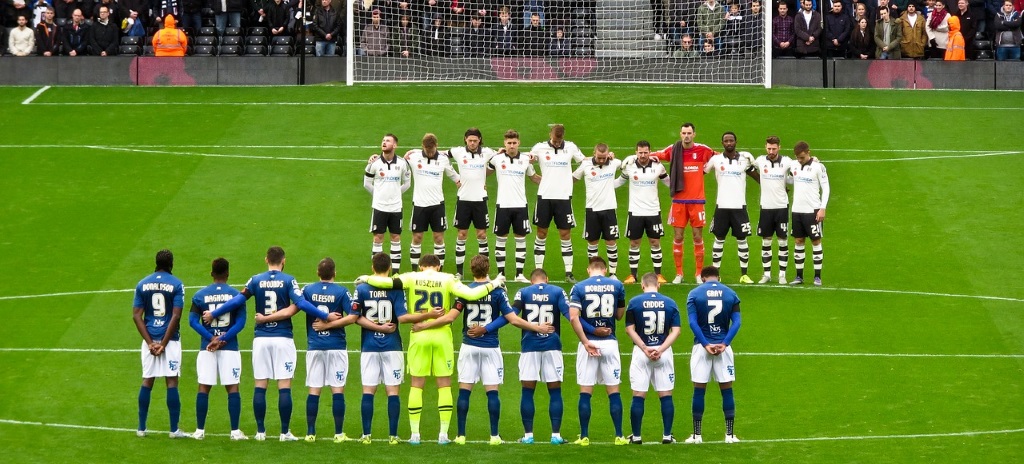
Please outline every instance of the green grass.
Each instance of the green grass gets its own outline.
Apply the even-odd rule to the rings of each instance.
[[[719,87],[511,85],[228,88],[52,88],[28,105],[21,105],[37,88],[7,88],[0,96],[0,126],[6,136],[0,157],[0,312],[6,316],[0,332],[0,448],[11,462],[210,461],[239,457],[249,462],[277,462],[287,459],[322,460],[331,453],[361,461],[669,461],[1013,462],[1024,457],[1024,272],[1021,246],[1024,159],[1016,136],[1024,105],[1024,93],[833,91]],[[717,148],[722,131],[736,131],[740,147],[759,155],[766,135],[779,134],[785,151],[802,138],[828,166],[833,190],[826,221],[824,289],[734,286],[743,299],[744,326],[737,340],[737,433],[745,442],[735,446],[609,448],[612,432],[604,394],[595,395],[591,448],[507,445],[497,449],[478,444],[455,448],[317,443],[233,443],[218,435],[201,442],[135,437],[139,338],[130,320],[130,289],[151,270],[155,251],[166,247],[176,252],[175,274],[193,288],[209,282],[209,260],[220,255],[232,261],[232,284],[264,270],[262,255],[269,245],[282,245],[288,252],[287,270],[304,282],[314,280],[318,259],[332,255],[339,263],[339,281],[367,272],[369,199],[361,184],[361,165],[387,131],[399,135],[401,152],[415,145],[424,132],[436,132],[443,146],[458,145],[466,127],[480,126],[488,146],[498,145],[504,129],[517,128],[526,146],[545,139],[548,123],[566,123],[567,137],[585,149],[604,141],[623,157],[641,137],[659,148],[675,141],[681,121],[694,121],[699,141]],[[506,441],[520,437],[517,355],[507,355],[501,430]],[[688,336],[677,344],[676,436],[689,432]],[[578,433],[573,343],[567,340],[564,436]],[[358,356],[351,354],[345,430],[351,437],[360,431]],[[182,428],[194,429],[195,353],[184,355]],[[476,387],[469,417],[469,440],[487,439],[486,395]],[[211,395],[208,434],[227,433],[226,394],[217,386]],[[723,432],[719,393],[708,393],[705,438],[720,443]],[[304,363],[301,358],[293,392],[293,431],[304,432]],[[244,353],[242,429],[252,434],[250,353]],[[167,429],[163,386],[154,389],[149,428]],[[648,400],[643,435],[652,442],[661,426],[654,394]],[[548,436],[547,393],[538,392],[536,428],[540,442]],[[731,285],[738,278],[734,241],[728,241],[722,279]],[[331,435],[330,400],[324,397],[318,423],[321,438]],[[378,395],[373,436],[387,435],[383,395]],[[267,424],[272,435],[278,431],[275,394],[270,390]],[[502,331],[503,350],[518,350],[517,330]],[[187,326],[181,331],[185,350],[198,349],[198,337]],[[583,244],[576,229],[576,275],[584,274]],[[434,437],[437,414],[424,414],[424,437]],[[12,421],[114,428],[122,431],[19,424]],[[691,286],[665,286],[664,292],[681,301]],[[546,263],[556,281],[563,279],[555,252]],[[752,219],[757,217],[757,186],[747,189]],[[57,348],[130,350],[122,352],[47,351]],[[437,393],[427,388],[425,411],[432,411]],[[627,270],[624,239],[620,245],[620,276]],[[576,209],[582,220],[582,187],[577,187]],[[242,348],[251,347],[252,331],[241,334]],[[621,189],[618,203],[625,218],[626,191]],[[358,333],[350,329],[350,347],[358,348]],[[714,198],[715,181],[707,179],[708,198]],[[688,239],[686,275],[693,273]],[[399,433],[409,435],[404,410]],[[451,211],[455,188],[446,189]],[[751,268],[758,269],[756,240]],[[1010,152],[985,158],[965,155]],[[79,294],[11,298],[65,292]]]

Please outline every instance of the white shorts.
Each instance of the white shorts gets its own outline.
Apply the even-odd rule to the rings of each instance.
[[[236,385],[240,383],[241,367],[241,356],[239,351],[235,350],[219,350],[212,352],[203,350],[198,353],[196,364],[197,368],[198,383],[202,385],[218,385],[218,374],[220,382],[219,385]]]
[[[712,377],[719,383],[731,382],[735,380],[734,363],[734,356],[730,345],[726,347],[725,351],[716,356],[709,354],[703,346],[696,343],[693,347],[690,360],[691,380],[696,383],[708,383]]]
[[[297,359],[296,350],[293,339],[282,337],[258,337],[253,339],[253,348],[252,352],[253,372],[255,380],[264,380],[269,379],[280,380],[293,378]]]
[[[553,382],[562,382],[564,369],[563,353],[559,350],[550,350],[541,352],[527,352],[521,353],[519,364],[519,376],[521,381],[538,381],[546,383]]]
[[[362,386],[376,387],[382,383],[386,386],[397,386],[403,383],[405,370],[404,355],[402,351],[373,352],[369,352],[363,351],[360,356],[361,374]]]
[[[171,377],[178,377],[180,373],[182,354],[180,341],[169,341],[163,353],[159,356],[154,356],[150,353],[149,348],[145,341],[141,341],[142,378]]]
[[[327,386],[338,388],[345,386],[349,366],[347,350],[311,350],[306,352],[306,386],[316,388]]]
[[[638,346],[634,346],[630,367],[630,384],[633,391],[647,392],[652,384],[656,392],[673,391],[675,384],[674,361],[672,348],[662,353],[658,361],[651,361]]]
[[[458,381],[461,383],[474,384],[481,381],[483,385],[499,385],[503,383],[504,371],[503,358],[499,347],[485,348],[464,344],[460,348],[457,364],[458,374]]]
[[[621,364],[618,344],[617,340],[600,340],[592,342],[598,347],[601,355],[596,357],[590,356],[585,349],[582,343],[578,344],[576,367],[577,384],[581,386],[593,386],[597,384],[609,386],[616,386],[620,384],[621,370]]]

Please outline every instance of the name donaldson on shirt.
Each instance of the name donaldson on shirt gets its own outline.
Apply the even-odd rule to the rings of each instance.
[[[170,292],[174,292],[175,288],[173,285],[164,283],[147,283],[142,285],[142,291],[151,291]]]

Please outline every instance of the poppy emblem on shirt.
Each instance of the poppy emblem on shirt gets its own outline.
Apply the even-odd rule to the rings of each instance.
[[[766,174],[770,171],[766,168],[764,170],[765,175]]]
[[[545,158],[547,160],[551,160],[551,156],[550,155],[546,155]]]
[[[505,164],[502,164],[501,167],[501,169],[506,170],[504,169],[508,169],[507,168]]]
[[[724,165],[723,167],[722,165],[720,168],[721,171],[724,171],[725,169]]]
[[[597,172],[596,174],[596,171],[592,171],[591,174],[592,176],[596,176]]]
[[[468,160],[464,159],[463,162],[463,164],[468,164]]]
[[[422,164],[418,164],[417,167],[418,169],[422,169],[423,167],[423,165]]]
[[[635,175],[634,174],[633,179],[638,181],[639,179],[639,177]]]
[[[383,171],[380,171],[379,174],[382,178],[383,177],[387,174]]]

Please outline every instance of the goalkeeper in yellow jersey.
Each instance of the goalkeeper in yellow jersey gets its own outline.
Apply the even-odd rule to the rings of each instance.
[[[435,377],[438,388],[438,404],[440,423],[439,444],[446,444],[450,442],[447,434],[453,409],[453,398],[451,390],[451,378],[453,374],[454,358],[453,338],[450,326],[457,314],[450,311],[455,296],[473,301],[483,297],[504,284],[504,277],[500,276],[487,284],[471,288],[460,282],[454,275],[440,272],[441,263],[438,257],[433,255],[424,255],[420,260],[420,271],[402,274],[394,277],[364,276],[357,279],[380,289],[392,288],[407,290],[409,313],[434,313],[430,319],[412,325],[408,350],[408,369],[411,379],[411,386],[407,404],[411,429],[410,444],[418,445],[421,441],[419,427],[423,401],[423,389],[427,376]]]

